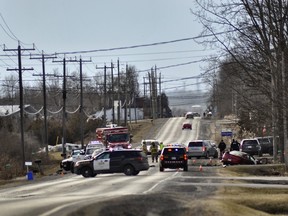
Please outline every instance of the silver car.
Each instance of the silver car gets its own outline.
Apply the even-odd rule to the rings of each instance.
[[[199,158],[202,157],[208,158],[212,157],[214,158],[218,158],[218,152],[216,147],[212,145],[210,140],[192,140],[194,141],[190,141],[187,146],[187,154],[189,159],[193,157]]]

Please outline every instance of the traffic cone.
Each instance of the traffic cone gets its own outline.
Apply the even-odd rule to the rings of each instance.
[[[202,164],[201,166],[200,164],[199,169],[200,172],[203,171]]]

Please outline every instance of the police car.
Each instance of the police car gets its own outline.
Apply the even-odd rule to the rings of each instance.
[[[66,171],[72,171],[73,173],[73,167],[75,162],[79,160],[83,160],[85,157],[85,151],[82,149],[73,149],[71,153],[70,157],[69,157],[65,159],[60,162],[60,168],[65,170]]]
[[[159,171],[162,172],[167,168],[173,169],[182,168],[184,172],[185,171],[188,171],[188,157],[186,152],[186,148],[183,145],[179,144],[172,144],[163,148],[160,155],[159,162]]]
[[[128,176],[133,175],[138,175],[140,171],[144,171],[149,169],[148,159],[146,154],[140,150],[132,149],[123,149],[121,150],[106,150],[92,158],[91,159],[78,161],[75,163],[74,170],[75,174],[80,175],[86,178],[89,177],[94,177],[98,174],[105,173],[123,173]]]

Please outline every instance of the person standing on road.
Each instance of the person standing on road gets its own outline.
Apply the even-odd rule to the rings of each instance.
[[[238,140],[233,139],[230,145],[230,151],[236,150],[234,151],[239,151],[240,147],[238,142],[236,141]]]
[[[223,142],[223,138],[218,145],[218,147],[220,151],[220,155],[219,159],[222,159],[223,154],[226,148],[226,145],[224,141]]]
[[[147,151],[148,153],[146,142],[144,141],[142,145],[142,150],[147,156]]]
[[[163,141],[162,143],[161,141],[159,147],[160,145],[160,150],[161,152],[164,147]]]
[[[154,159],[157,163],[158,161],[158,146],[154,143],[156,142],[152,142],[151,145],[150,150],[152,159],[152,163],[154,163]]]

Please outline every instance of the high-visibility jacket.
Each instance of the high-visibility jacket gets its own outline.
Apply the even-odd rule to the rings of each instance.
[[[157,154],[158,152],[158,147],[155,145],[154,147],[152,144],[150,148],[151,154]]]
[[[164,144],[162,143],[160,143],[160,149],[161,151],[164,147]]]

